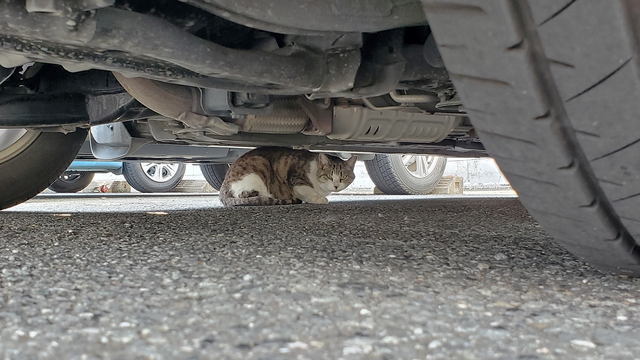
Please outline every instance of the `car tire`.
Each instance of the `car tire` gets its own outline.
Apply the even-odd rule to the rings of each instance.
[[[137,191],[144,193],[169,192],[178,186],[185,173],[186,166],[181,163],[170,164],[156,163],[123,162],[122,174],[125,178],[128,184]]]
[[[376,154],[373,160],[365,160],[365,166],[370,177],[373,182],[380,191],[388,195],[423,195],[430,194],[435,188],[437,184],[441,179],[446,166],[447,159],[445,157],[389,154]]]
[[[87,131],[82,129],[67,134],[50,132],[25,131],[23,135],[17,135],[18,140],[8,140],[13,129],[0,130],[0,209],[5,209],[25,201],[36,195],[53,183],[67,168],[74,159],[86,139]],[[2,136],[7,136],[3,143]]]
[[[576,1],[524,1],[490,0],[474,2],[423,0],[425,12],[446,67],[472,122],[489,154],[494,157],[530,213],[565,248],[593,266],[621,274],[640,276],[640,141],[640,101],[640,64],[636,61],[639,52],[636,40],[640,15],[629,3],[594,0]]]
[[[200,164],[200,168],[203,175],[206,180],[215,190],[219,191],[221,187],[227,172],[229,168],[229,164]]]
[[[49,189],[57,193],[75,193],[80,191],[86,188],[90,184],[93,179],[95,174],[90,172],[64,172],[55,182],[49,186]]]

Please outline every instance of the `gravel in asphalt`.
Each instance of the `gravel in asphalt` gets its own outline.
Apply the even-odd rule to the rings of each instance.
[[[554,243],[515,199],[400,199],[370,197],[361,201],[334,201],[327,205],[303,205],[263,208],[172,210],[170,201],[160,211],[112,213],[54,213],[0,212],[0,357],[11,359],[633,359],[640,356],[640,280],[604,274],[585,265]]]

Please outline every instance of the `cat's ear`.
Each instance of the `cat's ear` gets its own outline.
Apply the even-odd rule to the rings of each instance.
[[[351,169],[353,169],[355,166],[357,159],[356,155],[352,156],[346,161],[346,166]]]
[[[318,158],[319,163],[324,167],[324,166],[328,166],[330,162],[328,157],[324,154],[323,153],[319,153]]]

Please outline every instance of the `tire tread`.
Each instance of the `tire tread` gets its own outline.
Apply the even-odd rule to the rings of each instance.
[[[227,164],[200,164],[200,168],[204,178],[215,190],[219,191],[221,187],[227,172],[229,165]]]
[[[606,176],[614,168],[629,161],[629,168],[640,163],[625,156],[628,148],[620,148],[619,132],[612,131],[611,139],[604,137],[607,131],[593,131],[583,116],[591,111],[597,115],[597,100],[587,107],[572,106],[574,102],[586,103],[605,86],[615,86],[612,80],[625,79],[621,71],[632,64],[628,52],[632,45],[619,44],[633,37],[626,32],[614,33],[629,27],[614,26],[598,38],[600,46],[607,37],[616,53],[608,54],[605,68],[594,68],[599,62],[583,59],[584,45],[592,52],[603,53],[589,44],[589,31],[568,31],[561,36],[549,30],[583,26],[581,16],[590,6],[608,12],[602,15],[605,19],[614,19],[620,7],[602,5],[610,3],[590,0],[564,2],[490,0],[479,2],[487,16],[482,19],[450,10],[445,18],[425,7],[427,18],[439,44],[448,44],[441,51],[445,64],[454,74],[453,81],[484,144],[515,188],[536,196],[521,195],[521,201],[544,227],[554,234],[559,242],[575,254],[592,264],[622,273],[640,275],[640,256],[636,242],[624,226],[625,218],[638,219],[640,215],[640,196],[637,205],[620,206],[610,201],[611,195],[597,178],[624,185],[616,187],[618,192],[632,184],[636,190],[627,193],[640,193],[640,182],[633,182],[631,176],[625,178]],[[610,147],[614,154],[625,160],[596,164],[591,154]],[[511,39],[510,42],[497,42],[486,32],[482,38],[477,29],[495,29],[497,39]],[[640,112],[620,110],[621,115],[638,116]],[[444,1],[424,0],[427,5]],[[616,263],[615,258],[625,259],[625,264]],[[640,129],[628,122],[629,129]],[[635,209],[635,216],[631,215],[629,209]],[[495,87],[499,84],[508,92]],[[491,24],[477,24],[480,20]],[[636,100],[628,107],[637,106]],[[549,10],[559,6],[554,13]],[[450,4],[460,1],[445,1]],[[542,14],[549,15],[541,20]]]
[[[402,174],[399,174],[395,167],[391,157],[397,155],[376,154],[373,160],[368,160],[364,161],[368,173],[371,179],[381,192],[390,195],[416,195],[430,193],[436,186],[441,177],[446,165],[446,158],[444,163],[435,165],[439,167],[434,169],[434,173],[430,174],[431,178],[425,178],[426,184],[421,184],[421,189],[412,188],[411,184],[407,184],[407,180],[402,180]],[[437,171],[437,179],[434,177]]]
[[[38,194],[52,184],[68,167],[74,159],[82,146],[87,135],[87,131],[83,129],[78,129],[74,132],[66,134],[58,133],[41,133],[37,139],[26,149],[15,157],[1,164],[0,181],[0,187],[3,191],[0,195],[0,210],[14,206],[30,199]]]

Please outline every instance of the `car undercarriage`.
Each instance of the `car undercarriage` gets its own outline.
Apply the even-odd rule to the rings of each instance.
[[[458,156],[487,156],[454,89],[418,1],[354,1],[343,3],[281,1],[265,6],[248,1],[178,1],[32,0],[26,2],[10,1],[0,6],[0,17],[6,20],[0,26],[2,78],[0,104],[0,126],[59,132],[91,127],[91,150],[98,159],[124,158],[145,144],[157,143],[215,145],[230,147],[277,145],[346,152],[425,153]]]

